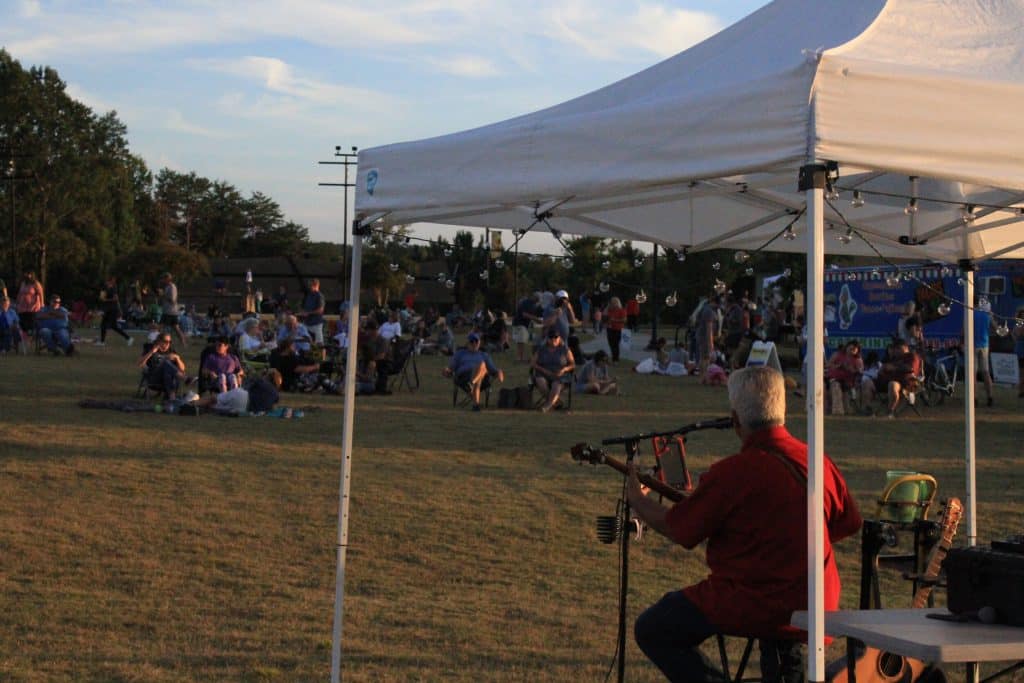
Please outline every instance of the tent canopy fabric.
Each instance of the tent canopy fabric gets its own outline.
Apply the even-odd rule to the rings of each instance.
[[[529,227],[539,207],[554,206],[548,218],[554,228],[567,233],[656,242],[672,248],[759,248],[779,233],[805,205],[797,187],[797,169],[811,158],[838,163],[840,198],[826,207],[826,234],[844,235],[851,225],[870,242],[827,240],[827,250],[836,254],[903,256],[951,261],[992,256],[1024,257],[1024,239],[1018,225],[1024,200],[1024,137],[1017,135],[1019,111],[1024,111],[1024,39],[1017,32],[1024,23],[1024,6],[1018,1],[906,0],[833,2],[777,0],[718,34],[676,56],[607,87],[541,111],[480,128],[435,138],[361,150],[355,204],[361,214],[385,212],[388,223],[421,222],[514,229]],[[803,251],[802,243],[776,240],[769,249]],[[964,205],[974,205],[977,218],[968,224],[960,218]],[[903,210],[909,196],[918,197],[918,212],[909,217]],[[853,190],[861,191],[865,206],[850,206]]]

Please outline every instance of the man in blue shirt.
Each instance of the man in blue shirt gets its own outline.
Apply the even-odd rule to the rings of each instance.
[[[991,407],[993,403],[993,381],[989,364],[989,334],[992,321],[990,302],[986,299],[980,299],[974,311],[974,343],[977,361],[977,369],[981,373],[987,397],[987,406]]]
[[[472,411],[480,412],[480,399],[481,389],[486,379],[490,376],[496,376],[499,382],[504,382],[504,373],[493,362],[489,354],[481,350],[481,340],[479,335],[475,333],[470,333],[467,338],[467,346],[455,351],[448,367],[443,370],[444,377],[454,377],[456,382],[464,386],[468,385],[473,402]]]
[[[54,294],[51,298],[49,306],[42,308],[35,316],[36,324],[41,338],[50,352],[56,355],[62,352],[70,357],[74,352],[74,347],[70,339],[69,321],[70,317],[69,311],[61,305],[61,297]]]

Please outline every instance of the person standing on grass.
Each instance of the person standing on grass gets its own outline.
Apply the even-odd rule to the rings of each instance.
[[[302,307],[302,315],[303,323],[308,331],[314,343],[320,346],[324,344],[323,331],[325,300],[324,296],[320,291],[320,282],[317,278],[309,281],[309,289],[303,300]]]
[[[126,345],[131,346],[134,339],[122,330],[119,322],[122,316],[122,312],[119,299],[116,278],[113,276],[109,276],[100,292],[100,300],[102,311],[102,316],[100,328],[100,338],[95,344],[104,347],[107,330],[111,329],[125,339]]]
[[[168,329],[177,334],[183,346],[187,346],[187,340],[179,324],[178,291],[170,272],[165,272],[161,278],[161,289],[159,294],[160,310],[160,323],[164,329]]]
[[[638,327],[640,310],[640,304],[635,297],[631,297],[626,304],[627,326],[634,334],[638,331]]]
[[[620,348],[622,332],[627,322],[627,316],[626,311],[618,297],[612,297],[607,308],[604,313],[603,318],[606,332],[607,340],[610,350],[613,363],[618,363],[620,358]]]
[[[727,382],[732,421],[742,444],[740,452],[713,464],[701,478],[694,492],[670,508],[647,496],[638,479],[635,464],[630,464],[626,495],[634,513],[652,529],[690,550],[705,541],[709,577],[682,590],[670,592],[641,614],[635,622],[635,640],[642,650],[671,681],[699,682],[724,680],[698,649],[701,642],[718,633],[759,637],[762,680],[790,683],[804,679],[800,643],[807,635],[789,625],[793,611],[807,609],[808,561],[806,496],[807,492],[808,448],[785,429],[785,389],[783,375],[770,367],[752,367],[734,371]],[[824,505],[825,610],[838,609],[840,582],[832,543],[855,534],[863,521],[839,469],[825,456]]]
[[[27,333],[34,333],[35,327],[35,316],[43,307],[45,299],[43,287],[36,278],[34,272],[28,270],[24,275],[19,287],[16,299],[16,310],[19,316],[20,328]]]
[[[977,371],[981,374],[987,398],[986,405],[990,408],[993,404],[993,382],[989,362],[989,349],[990,329],[992,325],[991,303],[986,299],[980,299],[974,311],[974,343],[976,355]]]

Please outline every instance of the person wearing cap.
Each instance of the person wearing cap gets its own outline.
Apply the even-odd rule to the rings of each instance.
[[[323,315],[326,303],[325,297],[320,290],[321,282],[315,278],[309,281],[309,287],[303,299],[301,310],[303,322],[313,341],[320,346],[324,344],[323,331],[324,319]]]
[[[214,345],[214,352],[207,355],[200,371],[212,384],[219,394],[241,386],[241,381],[244,373],[239,360],[230,350],[230,340],[224,336],[216,338]]]
[[[577,390],[584,393],[603,395],[610,394],[618,394],[617,380],[609,374],[608,355],[603,349],[597,351],[591,359],[585,363],[579,375]]]
[[[460,386],[468,386],[473,403],[472,409],[475,413],[480,411],[480,403],[481,391],[489,377],[495,376],[499,382],[504,382],[504,372],[495,365],[489,354],[481,350],[481,336],[473,331],[467,337],[467,345],[455,351],[448,366],[441,373],[446,377],[453,377]]]
[[[545,343],[536,350],[533,356],[531,366],[534,382],[541,393],[547,396],[540,408],[542,412],[548,412],[558,404],[564,381],[563,377],[571,377],[575,369],[575,361],[573,355],[553,325],[546,332]]]
[[[18,313],[11,307],[11,300],[5,293],[0,298],[0,352],[12,351],[17,349],[21,341],[21,332]]]
[[[555,293],[553,303],[544,310],[543,321],[545,333],[551,329],[555,329],[563,344],[567,343],[571,326],[578,323],[566,290],[559,290]]]
[[[179,319],[180,311],[178,303],[178,292],[171,273],[166,272],[161,276],[159,300],[161,310],[160,323],[166,329],[168,328],[177,334],[183,346],[187,346],[187,339],[179,325]]]

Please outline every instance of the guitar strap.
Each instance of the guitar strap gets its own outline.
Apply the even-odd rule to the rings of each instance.
[[[799,470],[797,466],[787,457],[777,450],[771,449],[765,449],[765,451],[778,459],[786,468],[803,488],[807,489],[807,478],[805,474]]]

